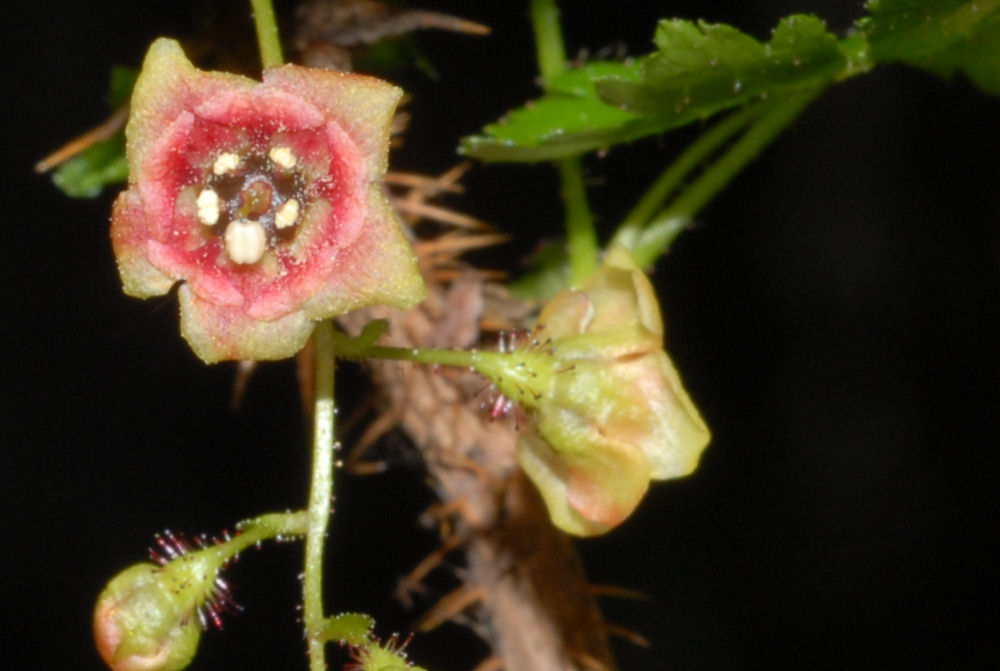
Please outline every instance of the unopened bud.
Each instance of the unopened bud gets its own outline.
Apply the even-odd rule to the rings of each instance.
[[[231,599],[226,582],[218,574],[239,548],[235,541],[210,543],[206,537],[197,538],[193,548],[184,537],[168,532],[157,536],[157,547],[150,554],[157,563],[143,562],[127,568],[110,581],[98,598],[93,621],[95,640],[100,655],[113,671],[176,671],[187,666],[195,654],[202,629],[210,623],[221,627],[220,611],[239,609]]]
[[[197,587],[176,572],[152,563],[140,563],[130,567],[111,580],[98,598],[93,621],[95,641],[101,657],[115,671],[176,671],[187,666],[195,654],[201,633],[197,609],[199,602],[193,593]]]

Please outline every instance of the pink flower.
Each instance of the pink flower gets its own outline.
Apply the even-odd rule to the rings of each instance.
[[[390,121],[401,92],[390,84],[369,77],[287,65],[265,70],[262,82],[229,73],[203,72],[194,68],[176,42],[161,38],[151,45],[135,89],[127,132],[129,186],[114,203],[111,234],[125,293],[142,298],[165,294],[178,282],[182,332],[197,355],[208,363],[228,359],[277,359],[295,355],[311,334],[315,322],[369,305],[383,304],[405,309],[420,303],[426,293],[415,256],[379,183],[386,169]]]

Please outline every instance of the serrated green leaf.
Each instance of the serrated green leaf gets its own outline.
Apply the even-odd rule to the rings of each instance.
[[[570,69],[562,73],[551,81],[548,88],[550,94],[570,96],[581,98],[597,99],[595,82],[604,79],[612,79],[628,81],[639,81],[642,74],[642,67],[639,59],[630,59],[625,61],[591,61],[582,66]]]
[[[845,68],[845,59],[835,36],[827,31],[824,23],[815,16],[793,15],[781,20],[768,43],[762,43],[728,25],[678,20],[660,21],[655,40],[659,50],[644,59],[642,79],[636,82],[614,81],[597,81],[597,91],[604,100],[638,113],[665,115],[674,118],[672,125],[678,125],[761,97],[782,95],[827,84]]]
[[[955,45],[950,49],[937,55],[933,58],[917,64],[946,78],[951,77],[960,72],[985,92],[995,95],[1000,95],[1000,22],[995,22],[978,34],[974,39]]]
[[[869,4],[870,15],[857,23],[869,41],[871,58],[881,62],[905,62],[946,77],[961,72],[985,91],[1000,95],[1000,0],[872,0]]]
[[[108,139],[94,144],[76,156],[64,162],[52,174],[53,183],[68,196],[75,198],[93,198],[100,194],[105,186],[125,181],[128,175],[128,168],[124,150],[124,134],[120,131]]]
[[[485,135],[467,137],[462,140],[461,151],[469,156],[488,161],[540,161],[577,155],[635,139],[662,129],[654,120],[648,119],[593,99],[549,96],[532,102],[510,113],[499,122],[484,127]]]
[[[618,62],[595,61],[563,73],[551,81],[547,95],[509,113],[498,122],[484,127],[484,134],[464,138],[459,151],[485,161],[539,161],[567,157],[605,148],[617,143],[629,141],[660,130],[663,126],[659,122],[605,103],[598,98],[594,82],[599,79],[635,80],[639,75],[638,65],[634,61]]]
[[[370,634],[375,624],[374,619],[366,614],[360,613],[342,613],[325,619],[323,624],[322,639],[336,641],[347,645],[360,646],[370,643]]]
[[[514,111],[484,129],[484,134],[463,139],[461,152],[486,161],[539,161],[568,157],[657,134],[757,98],[787,94],[823,86],[845,69],[845,58],[836,39],[818,18],[796,14],[781,21],[765,45],[729,26],[674,20],[660,22],[655,39],[659,50],[642,59],[619,62],[593,62],[560,75],[551,82],[546,96]]]

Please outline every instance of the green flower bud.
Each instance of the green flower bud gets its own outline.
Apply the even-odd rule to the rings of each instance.
[[[175,671],[186,667],[195,654],[201,633],[194,584],[178,572],[145,561],[130,567],[111,580],[100,595],[94,613],[93,625],[96,644],[101,657],[115,671]]]
[[[376,639],[372,638],[365,644],[353,647],[352,652],[353,662],[345,667],[345,671],[428,671],[422,667],[414,665],[408,660],[405,650],[412,636],[412,634],[400,643],[398,635],[393,635],[386,644],[380,644]]]
[[[206,538],[197,538],[195,550],[184,538],[168,532],[156,538],[158,549],[150,554],[158,563],[143,562],[127,568],[111,580],[99,596],[94,612],[93,623],[96,646],[102,658],[115,671],[175,671],[187,667],[196,651],[202,629],[210,622],[220,627],[220,610],[239,608],[231,601],[227,583],[217,574],[235,552],[234,543],[209,544]]]

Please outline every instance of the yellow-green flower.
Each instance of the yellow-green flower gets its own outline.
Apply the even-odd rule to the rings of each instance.
[[[710,438],[709,431],[683,387],[678,374],[663,347],[663,324],[653,287],[626,250],[617,247],[609,252],[602,266],[582,289],[562,291],[541,312],[529,349],[513,355],[491,358],[479,368],[503,393],[528,409],[528,426],[517,439],[519,463],[542,494],[554,524],[576,535],[594,535],[606,532],[626,519],[641,501],[651,479],[667,479],[691,474]]]

